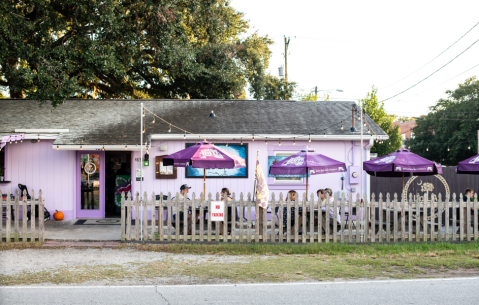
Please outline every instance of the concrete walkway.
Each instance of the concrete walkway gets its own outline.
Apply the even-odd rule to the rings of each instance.
[[[85,247],[106,248],[118,248],[118,247],[120,243],[118,242],[85,242],[65,241],[47,241],[41,246],[44,247]]]
[[[45,223],[45,240],[68,241],[119,241],[121,237],[121,225],[73,225],[78,220],[69,220],[57,221],[51,220],[46,222]]]

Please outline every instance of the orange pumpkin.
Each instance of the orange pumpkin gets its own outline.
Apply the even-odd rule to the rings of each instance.
[[[64,218],[64,214],[60,211],[56,210],[56,211],[53,215],[54,219],[57,220],[63,220]]]

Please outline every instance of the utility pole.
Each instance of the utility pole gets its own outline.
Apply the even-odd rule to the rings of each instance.
[[[287,61],[288,49],[290,41],[290,38],[285,36],[284,35],[285,51],[284,55],[285,57],[285,71],[284,84],[285,96],[285,100],[288,100],[288,94],[287,90],[288,84],[288,78]]]

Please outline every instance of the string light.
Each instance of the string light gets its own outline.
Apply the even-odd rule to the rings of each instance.
[[[56,148],[59,149],[59,148],[58,144]]]
[[[426,151],[429,151],[429,148],[427,146]]]
[[[343,121],[341,121],[341,130],[345,129],[344,128],[343,125]]]
[[[186,132],[184,135],[184,141],[186,138]]]
[[[325,128],[324,131],[324,137],[327,137],[326,130]]]
[[[23,140],[22,138],[20,142],[21,142],[22,144]]]
[[[266,138],[265,143],[266,146],[268,144],[267,140],[267,136]]]
[[[141,132],[145,133],[146,126],[144,124],[143,129],[143,131]]]
[[[295,145],[296,144],[295,137],[294,138],[293,145]]]
[[[253,135],[252,140],[254,143],[255,137],[255,136]]]
[[[447,150],[450,151],[449,145]]]
[[[243,141],[241,137],[241,145],[243,145]]]
[[[171,123],[168,131],[169,132],[171,132]]]
[[[226,143],[226,147],[228,147],[228,143]]]
[[[471,147],[470,148],[470,143],[468,146],[469,151]]]
[[[155,117],[153,117],[153,120],[152,122],[154,125],[155,121]]]
[[[309,134],[309,142],[311,142],[311,134]]]
[[[81,144],[80,149],[81,151],[83,149]]]
[[[281,138],[279,141],[279,146],[281,146]]]
[[[38,134],[37,141],[38,142],[40,142],[40,139]]]
[[[15,144],[19,143],[17,142],[19,141],[15,141]]]
[[[125,145],[125,151],[127,149],[127,145]]]
[[[105,149],[103,144],[102,150],[104,151]]]

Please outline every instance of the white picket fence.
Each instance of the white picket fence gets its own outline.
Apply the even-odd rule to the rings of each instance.
[[[313,194],[308,202],[304,194],[302,200],[291,201],[281,193],[277,201],[273,192],[266,213],[251,200],[251,193],[245,198],[241,193],[238,200],[233,192],[232,201],[225,201],[225,219],[228,219],[228,206],[231,212],[230,220],[223,222],[211,222],[211,209],[212,195],[208,194],[208,199],[204,201],[202,193],[198,199],[192,193],[192,200],[171,200],[171,193],[164,201],[162,192],[157,200],[154,192],[149,198],[146,192],[141,198],[138,193],[132,198],[130,192],[121,203],[121,240],[161,241],[238,242],[309,243],[409,242],[430,241],[475,241],[478,237],[478,199],[463,201],[461,196],[457,201],[455,194],[450,199],[448,194],[443,201],[440,193],[428,200],[425,194],[424,201],[414,200],[411,193],[408,198],[399,199],[396,194],[391,198],[388,193],[384,198],[381,193],[378,198],[372,194],[370,203],[366,200],[362,203],[359,198],[336,198],[322,202],[315,199]],[[183,218],[175,216],[183,212]],[[286,214],[286,225],[282,220]],[[293,219],[291,209],[295,210]],[[133,224],[133,212],[136,218]],[[219,193],[215,199],[219,201]]]
[[[21,198],[17,189],[13,199],[9,190],[5,195],[0,192],[0,199],[2,210],[2,214],[0,218],[0,243],[4,242],[8,243],[12,242],[33,242],[37,241],[44,242],[44,201],[41,189],[39,192],[37,197],[35,197],[35,191],[31,190],[31,198],[27,199],[26,190]],[[27,212],[30,211],[30,220],[27,219]],[[35,206],[38,206],[38,214],[37,216]],[[21,217],[20,221],[20,206],[22,211]],[[38,220],[38,228],[37,230],[36,223]]]

